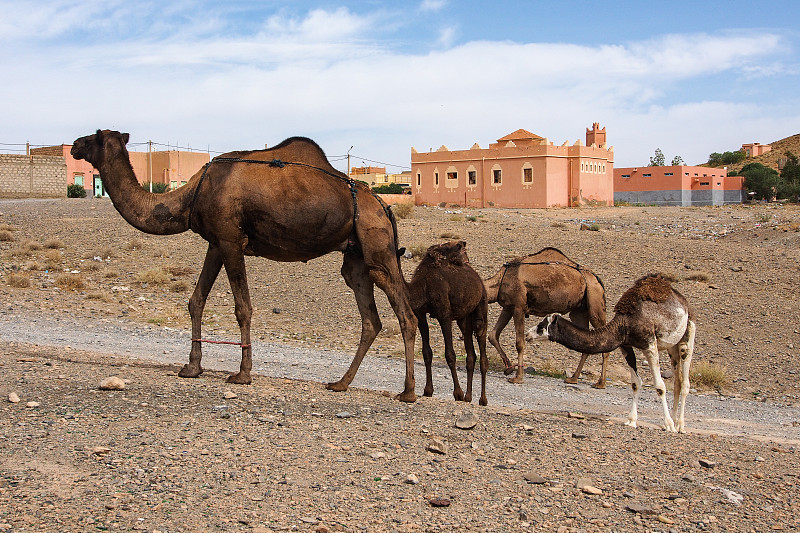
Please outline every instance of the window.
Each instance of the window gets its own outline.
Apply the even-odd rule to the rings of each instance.
[[[701,187],[702,186],[706,186],[710,185],[710,182],[700,182]]]
[[[689,176],[689,172],[685,172],[684,174],[685,176]]]
[[[446,173],[446,186],[451,188],[458,187],[458,172],[453,168],[449,168]]]
[[[74,184],[76,185],[83,186],[84,184],[84,175],[81,173],[75,173],[74,176]]]
[[[434,174],[434,184],[437,188],[439,185],[439,174],[440,173],[436,172]]]
[[[502,182],[502,170],[500,169],[493,169],[492,173],[493,175],[493,183],[497,185],[501,184]]]
[[[416,183],[417,187],[421,187],[421,174],[419,171],[416,176]]]
[[[533,175],[531,166],[526,168],[523,168],[523,183],[529,184],[533,182]]]
[[[629,174],[622,174],[621,177],[624,178],[629,178],[632,176]]]
[[[476,185],[477,183],[477,174],[475,170],[469,170],[468,173],[468,185]]]
[[[178,186],[178,183],[175,179],[174,181],[170,181],[170,188],[171,190],[175,190]]]
[[[668,172],[663,175],[667,176],[673,176],[673,173],[672,172]]]
[[[651,177],[652,174],[650,173],[647,173],[643,174],[643,177]]]

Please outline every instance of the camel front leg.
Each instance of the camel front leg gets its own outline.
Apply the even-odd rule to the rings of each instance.
[[[606,389],[606,376],[609,357],[610,353],[606,352],[602,354],[601,373],[600,377],[597,382],[592,385],[593,388],[600,389]]]
[[[450,369],[453,382],[453,396],[456,401],[464,401],[464,394],[459,382],[457,372],[455,350],[454,352],[452,333],[452,320],[448,317],[438,319],[441,327],[445,346],[445,359]]]
[[[676,425],[676,430],[681,433],[685,433],[685,423],[684,419],[685,407],[685,403],[690,387],[690,370],[694,347],[696,328],[695,323],[690,321],[688,324],[685,340],[679,343],[676,355],[678,363],[673,365],[675,369],[673,378],[674,388],[673,419]]]
[[[433,355],[430,343],[430,333],[426,315],[423,313],[417,315],[418,327],[422,343],[422,352],[426,370],[426,382],[423,395],[427,397],[431,397],[434,390],[432,376],[432,361]]]
[[[198,377],[203,372],[201,364],[202,356],[201,334],[202,326],[202,318],[207,298],[222,266],[222,256],[218,247],[209,245],[202,269],[195,288],[189,302],[188,307],[192,324],[192,341],[188,364],[184,365],[177,375],[181,377],[190,378]]]
[[[346,283],[354,293],[361,318],[361,338],[355,356],[348,369],[339,381],[327,383],[327,389],[338,392],[346,391],[353,380],[367,351],[380,331],[382,326],[376,306],[374,296],[374,286],[364,260],[352,253],[345,253],[341,273]]]
[[[523,310],[518,307],[514,309],[513,315],[516,338],[516,347],[518,355],[518,363],[516,369],[516,375],[508,380],[511,383],[522,383],[524,376],[524,352],[526,344],[524,326],[525,315]]]
[[[661,401],[662,405],[665,423],[665,430],[672,432],[676,431],[673,419],[671,417],[666,396],[666,387],[660,372],[659,357],[656,341],[654,339],[653,344],[643,351],[653,374],[654,384],[658,395]]]
[[[638,402],[641,392],[643,382],[638,373],[635,353],[632,347],[628,346],[622,346],[621,349],[625,355],[626,363],[629,365],[631,386],[633,395],[633,399],[630,412],[625,424],[632,427],[637,427],[638,415]]]
[[[513,315],[512,309],[507,307],[503,307],[493,330],[488,335],[489,343],[496,349],[502,360],[505,366],[504,374],[509,375],[514,371],[514,368],[502,347],[499,341],[501,335]]]
[[[251,377],[252,363],[252,349],[250,331],[251,327],[252,309],[247,280],[244,256],[238,243],[225,243],[220,245],[223,253],[223,260],[235,302],[235,314],[240,330],[240,340],[242,352],[240,370],[235,374],[230,375],[227,380],[229,383],[242,384],[249,384],[253,381]]]
[[[469,316],[462,319],[457,322],[463,336],[466,353],[466,368],[467,380],[466,391],[463,400],[468,403],[471,403],[472,395],[472,386],[475,364],[477,358],[474,346],[473,337],[473,319]]]

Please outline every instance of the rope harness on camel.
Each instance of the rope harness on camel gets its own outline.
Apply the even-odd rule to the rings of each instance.
[[[288,165],[303,167],[318,171],[335,178],[347,184],[352,198],[353,208],[353,225],[351,234],[344,253],[350,253],[361,254],[358,244],[356,232],[356,224],[359,215],[357,197],[357,188],[356,181],[346,176],[332,172],[326,169],[304,163],[283,161],[279,159],[268,160],[259,160],[239,158],[217,157],[204,165],[202,174],[192,197],[189,207],[189,224],[191,228],[194,205],[200,189],[210,166],[215,163],[237,163],[264,164],[276,168],[283,168]],[[246,348],[251,347],[251,344],[243,344],[239,342],[202,339],[192,339],[192,342],[199,342],[236,345]],[[389,207],[377,194],[370,190],[369,191],[379,202],[388,218],[393,221],[393,216]],[[397,236],[396,227],[393,222],[395,244],[397,244]]]

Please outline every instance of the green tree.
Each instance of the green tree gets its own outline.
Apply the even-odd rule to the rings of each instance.
[[[723,153],[715,152],[709,155],[708,163],[712,166],[731,165],[742,161],[746,159],[746,153],[742,150],[735,151],[727,151]]]
[[[86,191],[82,185],[73,184],[69,184],[67,187],[67,198],[86,198]]]
[[[753,192],[755,199],[764,200],[770,200],[776,195],[779,183],[779,175],[775,170],[760,163],[749,163],[743,167],[739,172],[739,176],[744,176],[744,185],[747,190]]]
[[[650,158],[650,162],[649,166],[665,166],[665,157],[663,153],[660,148],[656,148],[654,156]]]
[[[789,199],[796,202],[800,196],[800,161],[798,161],[798,157],[789,151],[784,154],[787,156],[787,162],[783,167],[780,174],[780,182],[778,186],[778,197]]]
[[[373,192],[380,194],[404,194],[404,188],[400,184],[396,183],[390,183],[384,185],[376,186],[372,188]]]
[[[685,163],[681,156],[677,155],[672,159],[671,166],[676,166],[685,165]]]
[[[165,193],[168,189],[168,185],[165,183],[152,182],[152,192],[158,194]],[[150,183],[149,182],[142,184],[142,187],[148,191],[150,191]]]

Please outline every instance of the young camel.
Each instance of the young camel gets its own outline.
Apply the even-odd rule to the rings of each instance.
[[[684,414],[685,402],[689,389],[689,375],[694,346],[696,329],[693,312],[684,296],[671,287],[670,282],[659,274],[651,274],[640,279],[622,295],[615,307],[615,315],[609,323],[602,327],[592,331],[581,328],[561,316],[553,314],[548,316],[535,328],[530,329],[527,336],[529,340],[548,340],[557,342],[569,348],[587,353],[610,352],[619,346],[624,353],[630,370],[633,402],[626,424],[636,428],[638,416],[637,408],[642,386],[642,378],[638,375],[635,350],[641,351],[646,358],[652,373],[656,389],[662,403],[666,431],[685,432]],[[674,372],[673,385],[674,394],[672,416],[667,405],[665,384],[661,377],[658,350],[665,350],[669,353]]]
[[[545,316],[550,313],[568,314],[573,322],[587,329],[590,325],[596,329],[606,324],[606,304],[603,283],[597,275],[573,261],[555,248],[547,247],[534,254],[518,258],[503,265],[494,276],[484,281],[489,303],[500,303],[502,310],[494,329],[489,332],[489,341],[497,350],[506,366],[505,374],[511,374],[516,368],[516,375],[508,381],[522,384],[525,343],[524,321],[528,315]],[[499,341],[502,331],[513,317],[516,336],[517,366],[511,364]],[[593,388],[605,389],[608,353],[602,355],[601,375]],[[568,383],[577,383],[588,354],[583,352],[573,375],[564,380]]]
[[[465,241],[452,241],[429,247],[420,264],[416,269],[408,286],[411,305],[416,316],[423,345],[422,351],[426,367],[426,381],[424,396],[432,396],[433,391],[432,372],[432,354],[427,316],[437,319],[441,327],[445,345],[445,357],[451,372],[454,386],[453,395],[456,400],[470,402],[472,398],[472,382],[476,356],[472,335],[477,339],[480,353],[481,388],[480,405],[484,406],[488,404],[485,390],[488,362],[486,347],[488,301],[481,278],[470,265],[465,249]],[[466,366],[467,372],[467,385],[466,394],[462,391],[457,376],[452,335],[452,323],[455,319],[462,333],[467,354]]]

